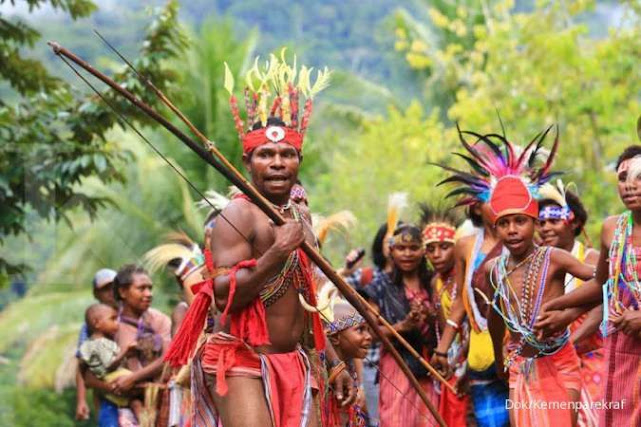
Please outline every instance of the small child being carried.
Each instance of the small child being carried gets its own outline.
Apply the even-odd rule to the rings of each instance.
[[[120,367],[125,358],[137,349],[135,341],[126,348],[122,350],[113,339],[118,329],[117,315],[116,310],[105,304],[96,303],[88,307],[85,313],[85,320],[88,327],[90,336],[81,346],[79,350],[81,360],[94,375],[102,381],[110,382],[120,377],[133,374],[130,370]],[[120,407],[130,407],[140,421],[143,407],[142,401],[138,398],[125,397],[109,393],[103,397]]]

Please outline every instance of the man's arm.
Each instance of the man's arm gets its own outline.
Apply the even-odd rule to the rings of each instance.
[[[294,221],[289,221],[285,224],[274,228],[275,240],[271,247],[258,258],[255,267],[238,270],[236,274],[236,290],[232,301],[228,301],[230,286],[230,275],[218,275],[214,280],[214,293],[216,305],[220,311],[224,311],[227,304],[231,304],[230,311],[234,312],[243,308],[256,298],[261,290],[264,283],[277,274],[289,255],[293,251],[303,243],[304,237],[302,223]],[[228,221],[218,221],[212,233],[212,250],[214,265],[219,268],[231,268],[242,261],[252,259],[254,251],[252,245],[255,219],[249,203],[243,200],[236,200],[231,202],[223,213]]]
[[[580,342],[585,339],[590,337],[598,331],[603,315],[603,309],[601,303],[589,311],[585,319],[579,327],[574,332],[571,337],[571,341],[576,345],[580,345]]]
[[[504,370],[503,349],[503,339],[504,341],[506,327],[503,319],[497,312],[493,306],[490,306],[488,317],[488,328],[492,341],[495,360],[496,371],[498,376],[503,379],[507,380],[507,375]]]
[[[98,390],[108,393],[112,392],[114,388],[111,383],[108,383],[100,380],[87,368],[84,373],[84,382],[87,388]]]
[[[77,362],[75,379],[77,392],[76,401],[76,414],[75,416],[77,420],[85,420],[89,418],[90,414],[90,410],[87,404],[86,399],[86,388],[84,379],[82,373],[82,367],[79,359],[76,359]]]
[[[581,280],[586,281],[592,280],[595,276],[596,271],[594,266],[585,264],[581,262],[570,253],[562,249],[554,248],[552,251],[553,260],[559,265],[561,271],[565,272]]]

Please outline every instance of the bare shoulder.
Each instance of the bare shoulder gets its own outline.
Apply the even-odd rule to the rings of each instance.
[[[610,242],[612,241],[619,217],[618,215],[614,215],[616,216],[611,216],[605,219],[603,222],[601,233],[601,242],[602,246],[609,247]]]
[[[549,246],[548,249],[550,252],[550,259],[553,261],[557,260],[561,261],[566,260],[569,258],[574,258],[574,256],[569,252],[564,249],[556,247]]]
[[[476,239],[477,235],[469,235],[471,236],[466,236],[457,240],[455,244],[455,251],[456,255],[462,257],[466,257],[468,253],[472,250],[472,247]]]
[[[251,231],[255,215],[254,209],[257,209],[253,204],[246,200],[241,198],[237,198],[232,200],[222,211],[212,232],[212,242],[215,246],[215,242],[227,242],[236,240],[240,238],[239,231],[246,235],[248,231]]]

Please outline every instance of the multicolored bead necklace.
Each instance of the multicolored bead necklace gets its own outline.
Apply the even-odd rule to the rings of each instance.
[[[505,254],[500,256],[492,268],[491,283],[495,291],[492,307],[501,316],[509,330],[520,335],[519,343],[509,346],[509,354],[505,363],[506,370],[522,352],[526,345],[535,349],[539,352],[530,359],[555,353],[569,340],[569,331],[567,330],[559,337],[550,338],[543,342],[539,341],[533,329],[536,318],[540,310],[546,284],[550,261],[551,247],[535,247],[534,252],[527,258],[528,264],[523,280],[520,299],[518,298],[514,289],[509,280],[509,274],[517,268],[513,269],[508,273],[507,267],[510,255]],[[493,282],[496,277],[498,283]]]
[[[627,299],[634,308],[638,310],[641,303],[641,285],[637,268],[637,252],[632,240],[634,224],[632,211],[627,211],[619,216],[610,248],[609,255],[609,278],[603,286],[603,321],[601,325],[602,332],[605,337],[609,333],[608,321],[620,314],[625,310],[624,300]]]

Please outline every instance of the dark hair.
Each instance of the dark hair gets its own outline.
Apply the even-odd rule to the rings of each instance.
[[[578,226],[574,233],[575,237],[580,235],[583,231],[584,227],[587,222],[588,218],[588,214],[584,206],[577,195],[573,192],[567,191],[566,194],[566,201],[570,210],[574,213],[574,220]],[[547,206],[551,205],[560,206],[556,201],[549,199],[543,199],[539,204],[539,209],[542,209]]]
[[[431,285],[432,273],[428,268],[427,260],[424,257],[418,268],[418,273],[421,286],[427,291],[431,301],[432,294]],[[412,224],[403,224],[398,226],[394,233],[394,237],[403,233],[407,233],[420,242],[422,242],[422,236],[420,228]],[[394,264],[392,275],[392,282],[398,286],[403,286],[402,274]]]
[[[625,161],[638,156],[641,155],[641,145],[633,145],[626,147],[619,157],[618,157],[616,165],[616,169],[618,169],[621,164]]]
[[[252,126],[251,130],[257,130],[266,127],[272,126],[276,126],[285,127],[286,123],[279,118],[271,116],[267,118],[266,126],[263,126],[261,121],[260,120],[254,123]]]
[[[100,313],[102,311],[106,309],[111,309],[111,307],[107,305],[100,303],[94,303],[87,308],[85,312],[85,322],[89,336],[95,332],[94,327]]]
[[[119,292],[120,289],[128,289],[133,281],[133,276],[136,274],[143,274],[148,275],[148,272],[141,266],[134,264],[126,264],[119,269],[116,276],[113,281],[114,285],[114,294],[116,301],[121,301],[121,298]]]
[[[429,270],[427,261],[424,256],[418,266],[418,273],[420,286],[427,292],[429,302],[433,301],[431,282],[433,275],[433,271]],[[435,348],[438,344],[434,328],[430,328],[430,331],[424,336],[421,332],[419,337],[416,336],[416,332],[413,333],[414,337],[408,340],[410,343],[418,339],[423,342],[425,347],[429,349]],[[394,233],[395,236],[405,233],[409,233],[420,242],[422,247],[422,235],[420,227],[410,224],[404,224],[398,226]],[[404,286],[402,274],[394,262],[391,278],[393,286],[399,287],[404,292]]]
[[[385,237],[387,233],[387,223],[383,223],[379,228],[372,243],[371,250],[372,258],[373,262],[379,269],[384,270],[387,262],[386,258],[383,251],[383,245]]]
[[[467,215],[470,220],[475,227],[482,227],[483,225],[483,219],[482,215],[474,211],[474,208],[479,204],[475,204],[470,206],[467,208]]]

